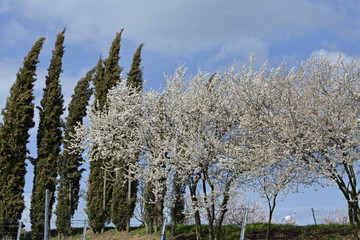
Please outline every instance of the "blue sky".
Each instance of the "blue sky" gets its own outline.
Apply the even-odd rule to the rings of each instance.
[[[299,1],[283,0],[247,0],[130,0],[105,0],[101,1],[91,0],[0,0],[0,107],[4,107],[11,86],[15,80],[16,72],[22,64],[23,58],[37,39],[43,36],[47,38],[41,54],[35,93],[37,106],[40,101],[56,35],[66,26],[65,43],[65,54],[63,60],[63,71],[61,78],[64,98],[68,104],[76,82],[90,69],[95,66],[100,54],[105,58],[116,32],[125,27],[122,37],[120,65],[124,66],[123,76],[128,72],[134,52],[140,43],[145,43],[142,54],[143,76],[147,81],[145,89],[153,88],[157,89],[164,81],[163,74],[171,74],[180,62],[184,62],[191,72],[195,73],[198,68],[208,72],[222,71],[232,65],[235,59],[240,66],[248,63],[250,54],[255,54],[255,59],[259,65],[268,59],[269,66],[274,67],[286,61],[291,68],[312,55],[325,55],[332,59],[336,59],[338,52],[342,51],[344,57],[349,59],[360,56],[360,2],[356,0],[303,0]],[[301,194],[291,194],[278,205],[275,213],[280,218],[295,212],[299,223],[305,224],[312,222],[311,209],[332,209],[336,207],[345,207],[346,203],[337,189],[326,188],[315,191],[310,187]],[[32,185],[33,169],[29,162],[26,191],[31,191]],[[34,127],[29,148],[32,156],[36,155],[35,129]],[[246,197],[251,200],[257,197],[252,195]],[[28,208],[23,217],[27,218]]]

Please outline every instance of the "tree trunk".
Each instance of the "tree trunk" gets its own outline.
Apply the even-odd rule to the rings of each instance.
[[[131,180],[129,175],[128,180],[128,189],[127,200],[129,208],[131,204],[131,190],[132,192],[131,185]],[[130,230],[130,225],[131,217],[129,213],[126,217],[127,217],[126,226],[126,232],[129,232]]]
[[[193,203],[196,207],[197,209],[194,214],[195,221],[196,235],[196,240],[200,240],[204,239],[202,237],[201,224],[201,220],[200,213],[197,207],[198,207],[198,203],[196,197],[196,184],[192,185],[190,183],[189,187],[191,196],[191,199]]]
[[[359,216],[360,210],[358,205],[358,201],[354,202],[348,201],[348,213],[350,225],[354,236],[356,240],[359,240],[360,227],[360,223]]]
[[[200,240],[204,239],[202,237],[201,225],[201,221],[200,214],[198,210],[197,209],[194,215],[195,219],[196,235],[196,240]]]
[[[272,206],[271,203],[271,199],[267,197],[268,201],[269,211],[269,216],[267,228],[266,233],[266,240],[270,240],[270,233],[272,218],[273,214],[276,204],[276,199],[277,195],[275,195],[275,196],[272,200]]]
[[[208,226],[209,230],[208,237],[209,235],[209,240],[213,240],[214,238],[214,226],[213,221],[214,223],[214,218],[212,216],[208,216],[209,220]]]
[[[225,217],[225,215],[228,209],[227,207],[230,197],[230,187],[231,187],[233,182],[236,178],[236,176],[234,176],[226,183],[225,190],[223,193],[223,199],[221,205],[221,209],[218,220],[217,219],[216,225],[215,236],[215,240],[221,240],[221,230],[223,221]],[[215,216],[215,213],[214,214]]]
[[[211,205],[206,207],[208,222],[208,227],[209,231],[208,234],[209,240],[213,240],[214,238],[214,222],[215,214],[214,205],[213,201],[211,201]],[[203,190],[205,205],[207,201],[207,195],[206,186],[205,177],[204,175],[203,182]],[[209,184],[212,190],[213,190],[213,187]],[[211,200],[213,200],[212,198]]]
[[[171,226],[171,234],[174,238],[175,235],[175,231],[176,225],[174,221],[173,222]]]
[[[221,205],[221,209],[218,220],[216,224],[215,236],[215,240],[221,240],[221,234],[222,224],[225,217],[225,215],[228,209],[227,210],[227,206],[230,196],[228,191],[225,191],[224,194],[223,200]]]
[[[349,180],[350,186],[347,185],[341,176],[334,176],[335,181],[343,194],[345,198],[348,202],[348,212],[349,220],[353,235],[356,240],[360,240],[359,236],[360,230],[360,224],[359,215],[360,213],[358,196],[356,180],[356,175],[352,167],[350,166],[346,166],[345,164],[344,169],[346,170],[348,179]]]

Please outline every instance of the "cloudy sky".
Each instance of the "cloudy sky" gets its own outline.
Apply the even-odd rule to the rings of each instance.
[[[66,27],[65,42],[65,54],[63,60],[63,72],[61,76],[64,97],[68,102],[77,81],[96,64],[100,54],[105,58],[116,32],[125,29],[122,36],[120,65],[124,66],[123,74],[128,72],[134,52],[139,44],[144,43],[142,56],[143,74],[147,82],[145,89],[153,88],[157,89],[164,81],[163,74],[171,74],[180,62],[185,63],[191,72],[195,73],[198,68],[208,72],[222,71],[232,65],[235,60],[240,65],[248,63],[249,57],[253,53],[259,65],[267,60],[271,68],[285,62],[290,66],[294,66],[313,55],[325,55],[332,59],[336,59],[339,51],[343,52],[344,57],[351,59],[360,55],[360,2],[356,0],[303,0],[299,1],[283,0],[169,0],[104,0],[100,1],[92,0],[0,0],[0,107],[4,107],[11,86],[15,80],[16,72],[22,64],[23,58],[37,39],[46,36],[46,41],[40,57],[40,62],[38,66],[36,89],[36,103],[40,101],[56,35]],[[344,207],[346,203],[336,190],[320,189],[316,192],[312,189],[308,189],[302,194],[291,195],[279,205],[279,220],[285,214],[296,212],[299,223],[311,223],[311,208],[320,209],[323,205],[329,208]],[[29,145],[32,157],[36,155],[35,128],[32,132],[33,139]],[[26,190],[31,191],[32,173],[33,169],[30,165],[28,169]]]

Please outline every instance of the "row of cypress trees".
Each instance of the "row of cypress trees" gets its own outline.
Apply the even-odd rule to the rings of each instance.
[[[85,170],[81,168],[82,157],[70,152],[68,143],[76,125],[86,116],[86,108],[93,93],[95,101],[92,111],[100,111],[106,109],[106,97],[108,90],[120,82],[120,75],[123,69],[119,64],[120,42],[123,29],[117,34],[110,48],[108,58],[104,61],[100,58],[96,67],[90,70],[85,77],[79,80],[74,90],[68,109],[68,115],[64,124],[61,117],[64,111],[64,100],[61,92],[60,75],[62,71],[62,59],[64,52],[64,29],[57,37],[43,91],[43,95],[39,108],[39,125],[37,135],[37,157],[32,159],[26,146],[29,141],[29,130],[35,126],[34,119],[34,85],[39,54],[45,38],[40,38],[33,46],[28,55],[24,58],[23,67],[19,69],[15,82],[10,90],[10,95],[7,99],[5,107],[2,111],[3,121],[0,126],[0,234],[4,236],[11,232],[15,232],[25,206],[24,199],[24,191],[26,168],[25,160],[29,158],[34,167],[34,175],[30,214],[33,239],[43,238],[44,228],[45,188],[51,191],[49,219],[51,216],[51,210],[55,200],[55,193],[57,185],[57,204],[55,212],[57,216],[56,226],[62,236],[68,236],[71,224],[71,219],[78,206],[81,174]],[[89,186],[87,194],[87,212],[91,227],[95,233],[103,231],[106,222],[113,221],[118,230],[126,230],[134,211],[137,191],[137,180],[128,184],[120,172],[114,182],[106,181],[106,191],[104,191],[104,179],[107,179],[103,161],[92,161],[90,165]],[[142,43],[135,52],[127,82],[128,87],[137,87],[141,92],[143,82],[142,78],[141,57]],[[123,162],[119,162],[117,168],[127,169]],[[61,154],[61,145],[64,150]]]

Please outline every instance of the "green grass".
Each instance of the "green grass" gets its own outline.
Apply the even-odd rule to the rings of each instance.
[[[309,225],[303,226],[280,224],[272,224],[271,229],[273,235],[272,239],[292,239],[292,237],[286,238],[290,236],[297,236],[293,239],[303,240],[311,239],[334,240],[340,240],[345,238],[350,239],[352,238],[350,225],[330,224]],[[168,240],[175,239],[190,239],[195,236],[196,229],[194,225],[177,225],[175,229],[175,236],[171,235],[171,226],[166,226],[166,235]],[[246,229],[245,236],[251,239],[264,239],[266,231],[267,225],[266,223],[255,223],[253,224],[247,224]],[[239,239],[241,231],[241,226],[235,225],[222,226],[222,239],[227,240],[232,240]],[[131,227],[130,236],[142,236],[146,235],[146,227]],[[83,228],[73,228],[72,230],[73,236],[79,239],[82,235]],[[208,239],[208,225],[202,225],[202,229],[204,238],[206,240]],[[113,228],[106,228],[107,236],[115,235],[117,231]],[[51,236],[50,240],[57,240],[57,234],[55,230],[51,230]],[[30,239],[31,232],[26,232],[21,235],[26,239]]]
[[[281,236],[286,239],[288,235],[289,236],[296,233],[297,239],[321,239],[325,240],[329,239],[333,240],[340,239],[351,236],[351,230],[350,225],[331,224],[325,225],[314,225],[300,226],[284,224],[271,224],[271,233],[275,235],[274,239],[281,238]],[[251,239],[261,239],[265,237],[267,225],[266,223],[256,223],[252,224],[248,224],[246,227],[245,236],[251,237]],[[241,232],[241,226],[233,225],[222,226],[222,239],[227,240],[232,240],[239,239]],[[195,226],[191,225],[178,225],[175,229],[175,235],[181,240],[181,236],[186,237],[190,235],[195,235]],[[208,238],[208,229],[206,225],[202,225],[202,229],[205,233],[204,232],[205,240],[209,239]],[[166,230],[166,235],[168,238],[170,240],[175,237],[171,236],[170,226],[168,226]]]

